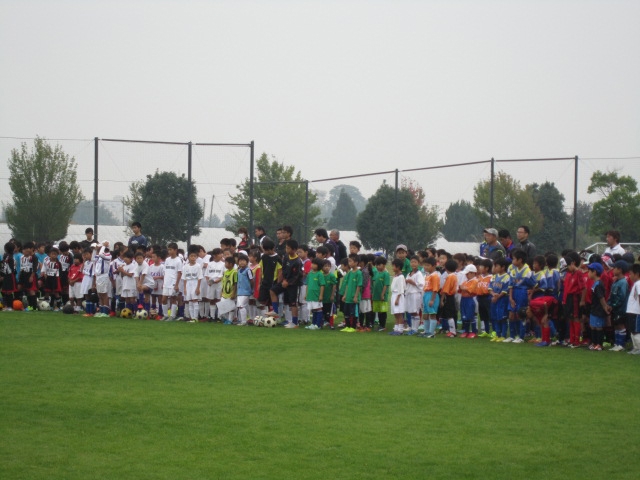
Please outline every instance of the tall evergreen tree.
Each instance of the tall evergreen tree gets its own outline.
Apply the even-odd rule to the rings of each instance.
[[[482,238],[483,227],[479,220],[476,212],[470,202],[464,200],[460,200],[451,204],[446,210],[444,224],[441,232],[448,241],[457,242],[479,242]]]
[[[342,230],[354,230],[356,225],[357,211],[354,202],[344,189],[341,192],[334,209],[329,224],[330,228],[336,228]]]
[[[543,224],[541,229],[530,238],[536,246],[539,254],[549,251],[559,253],[564,249],[570,246],[572,235],[572,229],[571,220],[564,208],[565,197],[560,192],[553,182],[546,182],[540,185],[536,184],[527,185],[526,189],[530,192],[543,217]]]

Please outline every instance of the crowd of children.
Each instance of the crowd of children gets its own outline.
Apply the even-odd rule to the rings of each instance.
[[[175,242],[164,247],[137,245],[134,251],[122,243],[96,242],[86,246],[74,241],[54,245],[12,242],[5,244],[0,270],[4,310],[11,310],[16,300],[27,302],[26,310],[36,310],[44,297],[52,309],[99,317],[113,316],[122,311],[146,310],[152,318],[165,321],[220,321],[226,324],[249,325],[256,316],[277,316],[285,328],[298,328],[301,324],[310,330],[339,328],[342,332],[355,332],[386,331],[388,312],[395,317],[390,334],[434,338],[439,332],[451,338],[490,337],[491,342],[516,343],[532,342],[541,347],[553,346],[584,347],[597,351],[609,346],[611,351],[624,351],[630,339],[634,347],[629,353],[640,354],[640,266],[630,253],[600,255],[589,252],[564,251],[561,256],[551,253],[528,258],[526,251],[516,248],[503,257],[491,259],[457,254],[431,248],[413,253],[404,245],[397,245],[389,274],[387,258],[361,252],[360,242],[350,241],[348,256],[335,263],[335,244],[329,241],[313,249],[283,235],[278,244],[264,236],[254,247],[246,240],[238,250],[235,239],[223,239],[219,248],[208,251],[202,246],[192,244],[185,253]],[[333,324],[338,312],[343,313],[343,324]]]

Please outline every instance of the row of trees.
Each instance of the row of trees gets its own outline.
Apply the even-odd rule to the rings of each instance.
[[[254,186],[254,223],[263,225],[270,231],[284,224],[293,225],[299,238],[305,238],[314,227],[325,225],[343,230],[356,230],[365,248],[392,251],[398,241],[414,246],[423,246],[433,242],[440,231],[450,241],[481,241],[483,228],[489,225],[490,205],[490,180],[482,180],[475,186],[473,202],[461,200],[450,205],[441,217],[439,209],[427,203],[423,189],[410,179],[404,179],[398,191],[384,182],[367,201],[355,186],[339,185],[328,192],[307,191],[308,185],[299,171],[263,154],[256,163],[256,182]],[[14,201],[5,207],[6,220],[14,236],[23,239],[57,239],[66,237],[68,224],[75,212],[76,221],[92,217],[93,205],[82,196],[77,180],[75,160],[64,153],[60,146],[52,147],[44,139],[36,138],[31,152],[24,143],[19,150],[13,150],[9,161],[10,183]],[[541,250],[560,251],[572,242],[572,218],[565,209],[565,198],[552,182],[523,185],[501,171],[495,178],[494,225],[514,233],[520,224],[530,225],[533,240]],[[189,230],[193,236],[201,233],[198,224],[205,214],[197,199],[197,188],[184,177],[171,172],[156,172],[142,181],[133,183],[124,202],[132,217],[144,224],[146,235],[160,243],[175,240],[186,240]],[[578,242],[583,245],[597,241],[609,229],[619,229],[626,239],[640,239],[640,194],[637,183],[632,177],[614,172],[596,171],[592,176],[588,192],[601,196],[594,204],[580,203],[578,207]],[[235,211],[224,219],[225,227],[232,232],[249,224],[249,178],[237,187],[237,194],[230,197]],[[120,223],[103,207],[99,212],[101,224]],[[191,216],[186,215],[190,199]],[[307,232],[303,231],[305,219],[305,205]]]

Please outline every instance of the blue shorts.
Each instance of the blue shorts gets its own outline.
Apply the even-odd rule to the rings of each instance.
[[[640,334],[640,315],[635,315],[634,321],[635,323],[635,332],[636,334]]]
[[[437,314],[438,309],[440,301],[440,297],[437,292],[428,291],[423,294],[423,314],[433,314],[433,315]],[[433,297],[434,299],[433,306],[429,307],[429,303]]]
[[[590,327],[593,328],[603,328],[605,325],[605,318],[603,317],[599,317],[594,315],[590,315]]]
[[[469,322],[473,321],[475,318],[475,303],[473,297],[462,297],[460,303],[460,309],[461,317],[462,321]]]
[[[526,289],[520,288],[514,288],[512,295],[516,305],[512,308],[510,300],[509,302],[509,308],[508,308],[510,312],[518,312],[522,308],[528,306],[528,294]]]
[[[496,321],[501,321],[505,320],[508,316],[508,297],[502,297],[495,303],[491,302],[490,312],[491,320]]]

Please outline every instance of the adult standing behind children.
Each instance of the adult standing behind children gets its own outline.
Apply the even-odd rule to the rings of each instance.
[[[505,248],[498,241],[498,231],[494,228],[488,228],[483,230],[485,241],[480,246],[480,256],[483,257],[488,258],[495,262],[498,258],[504,258],[506,254]]]
[[[337,229],[332,229],[329,233],[329,237],[331,241],[333,241],[336,245],[337,249],[335,253],[335,259],[338,264],[343,258],[347,258],[347,250],[346,246],[340,239],[340,231]]]
[[[80,245],[84,251],[85,248],[92,248],[91,245],[95,243],[98,243],[98,241],[94,235],[94,231],[92,227],[88,227],[85,231],[86,238],[80,242]]]
[[[333,256],[335,259],[338,249],[336,243],[332,240],[329,237],[326,229],[322,228],[319,228],[314,231],[316,241],[321,245],[332,245],[333,249]]]
[[[131,229],[133,233],[128,242],[128,248],[135,254],[136,250],[140,247],[144,247],[145,250],[147,246],[147,240],[145,236],[141,232],[141,222],[133,222],[131,225]]]
[[[536,254],[536,247],[529,239],[530,230],[528,226],[522,225],[518,227],[516,234],[519,242],[516,248],[523,250],[527,256],[527,263],[531,265],[534,258]]]
[[[611,230],[606,233],[607,250],[605,250],[604,255],[608,255],[612,257],[616,254],[623,255],[625,254],[625,250],[620,244],[621,236],[619,231],[615,230]]]

